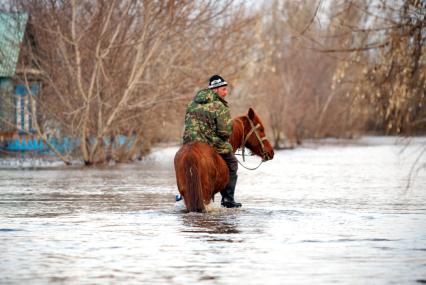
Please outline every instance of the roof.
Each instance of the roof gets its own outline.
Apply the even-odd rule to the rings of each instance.
[[[28,13],[0,13],[0,77],[12,77],[15,73],[19,55],[20,47],[25,31],[28,19]]]

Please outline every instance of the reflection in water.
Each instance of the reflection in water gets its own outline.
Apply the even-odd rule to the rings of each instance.
[[[193,213],[185,214],[181,215],[182,222],[185,228],[182,232],[202,233],[219,234],[236,234],[240,233],[238,226],[237,217],[235,213],[230,214],[225,212],[219,213],[209,213],[205,214]]]
[[[421,283],[425,276],[426,220],[426,173],[420,172],[410,191],[405,190],[407,174],[415,157],[401,155],[398,146],[391,144],[364,144],[348,146],[327,146],[317,149],[308,148],[277,153],[273,161],[263,164],[256,173],[240,170],[236,196],[245,206],[236,210],[220,208],[218,200],[210,213],[186,213],[175,208],[173,196],[177,193],[172,165],[174,150],[164,150],[159,156],[161,160],[149,160],[137,165],[123,165],[110,169],[51,169],[26,171],[0,170],[0,284],[35,284],[58,283],[87,284],[301,284],[311,283],[368,284],[393,284]]]

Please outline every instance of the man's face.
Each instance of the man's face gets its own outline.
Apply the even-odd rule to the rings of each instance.
[[[214,91],[215,92],[220,96],[223,98],[225,98],[227,96],[228,92],[228,87],[226,86],[220,86],[222,87],[215,88]]]

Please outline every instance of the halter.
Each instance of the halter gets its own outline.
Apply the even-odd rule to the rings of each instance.
[[[247,116],[246,117],[250,123],[251,129],[249,132],[245,137],[242,142],[241,148],[242,150],[242,155],[244,163],[245,161],[245,155],[244,157],[245,149],[245,145],[247,142],[250,136],[254,133],[260,144],[261,148],[261,150],[262,162],[270,159],[269,154],[266,152],[265,147],[263,143],[264,140],[267,140],[266,136],[262,137],[258,134],[257,129],[261,126],[259,122],[256,126],[255,126],[252,120]],[[242,121],[243,130],[243,134],[244,132],[244,123]]]

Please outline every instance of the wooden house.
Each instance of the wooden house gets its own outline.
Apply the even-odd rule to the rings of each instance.
[[[34,127],[34,119],[32,113],[30,96],[36,96],[39,90],[39,84],[32,75],[30,83],[25,83],[20,80],[19,71],[17,68],[20,58],[21,48],[27,32],[28,20],[29,18],[27,13],[0,13],[0,150],[7,151],[7,150],[16,151],[34,150],[33,144],[39,147],[38,143],[31,143],[36,141]],[[31,141],[30,146],[27,141]],[[14,145],[13,149],[9,148]]]

